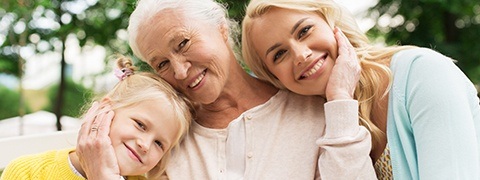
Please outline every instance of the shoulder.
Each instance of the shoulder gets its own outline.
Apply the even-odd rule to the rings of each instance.
[[[41,171],[47,168],[55,168],[60,165],[59,163],[63,164],[68,163],[68,152],[73,151],[70,149],[66,149],[64,150],[52,150],[36,154],[27,155],[21,156],[15,159],[11,162],[9,164],[5,169],[4,174],[12,174],[24,176],[28,176],[30,174],[37,174]],[[49,167],[53,165],[54,167]],[[54,170],[56,169],[51,169]]]
[[[302,95],[286,90],[280,90],[279,93],[281,92],[285,94],[282,101],[288,105],[292,105],[305,104],[305,105],[309,104],[313,105],[318,104],[323,104],[326,102],[325,99],[319,96],[308,96]]]
[[[417,70],[421,70],[421,72],[427,72],[432,71],[432,72],[455,68],[454,60],[434,50],[426,48],[412,48],[397,52],[393,57],[391,63],[390,67],[395,74],[396,71],[400,71],[407,69]],[[418,71],[413,71],[409,70],[408,73],[414,73]]]
[[[408,81],[412,81],[435,82],[444,80],[449,79],[454,76],[459,74],[463,74],[454,63],[452,59],[442,54],[431,49],[425,48],[413,48],[411,49],[403,50],[396,53],[393,57],[391,62],[390,67],[394,76],[394,83],[404,82]]]
[[[28,155],[21,156],[17,158],[10,162],[4,170],[2,175],[2,179],[8,179],[12,178],[13,179],[17,178],[22,179],[29,179],[26,177],[30,177],[30,176],[35,169],[36,164],[38,164],[40,159],[44,158],[43,152],[42,154]]]
[[[457,94],[460,92],[470,92],[473,86],[472,84],[463,72],[458,68],[454,62],[454,60],[436,51],[426,48],[413,48],[411,49],[403,50],[398,52],[393,56],[390,68],[393,74],[393,81],[392,90],[396,96],[401,98],[414,99],[420,99],[424,101],[423,103],[439,101],[445,100],[445,97],[453,94]]]
[[[266,121],[271,120],[275,120],[288,121],[293,120],[298,121],[298,120],[315,122],[324,120],[324,109],[325,99],[319,96],[306,96],[297,94],[287,90],[280,90],[276,95],[271,98],[268,102],[264,104],[259,108],[253,109],[248,111],[247,113],[252,113]]]
[[[322,107],[325,102],[325,101],[322,97],[318,96],[306,96],[297,94],[288,90],[280,90],[265,103],[249,110],[247,111],[252,112],[259,112],[257,111],[269,112],[288,109],[289,110],[300,110],[301,108],[300,107],[312,105],[322,105]]]

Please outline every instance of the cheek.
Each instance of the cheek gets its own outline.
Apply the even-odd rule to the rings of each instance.
[[[152,165],[151,163],[152,168],[159,163],[162,158],[163,158],[164,154],[165,153],[161,150],[155,150],[155,152],[153,152],[150,154],[150,158],[152,161]]]
[[[110,132],[109,136],[110,138],[111,143],[113,147],[122,147],[125,140],[121,134],[113,132]]]
[[[289,60],[284,58],[280,64],[272,65],[267,65],[268,70],[273,74],[279,79],[286,77],[287,77],[293,72],[292,67],[287,64]]]
[[[174,77],[173,74],[173,72],[168,72],[168,75],[167,73],[163,74],[162,74],[159,76],[174,88],[174,89],[183,93],[182,89],[179,87],[181,87],[178,82]]]
[[[325,48],[329,49],[330,51],[335,50],[336,53],[337,46],[337,42],[335,38],[334,34],[330,33],[314,33],[316,34],[312,37],[314,38],[309,38],[309,43],[314,44],[315,46],[315,47],[324,49]]]

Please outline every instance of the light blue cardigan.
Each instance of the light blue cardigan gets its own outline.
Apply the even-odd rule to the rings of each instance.
[[[415,48],[395,53],[390,66],[394,76],[393,84],[389,97],[387,130],[388,144],[390,148],[394,179],[398,180],[455,179],[467,180],[480,179],[480,106],[476,90],[472,83],[450,59],[432,50],[424,48]]]

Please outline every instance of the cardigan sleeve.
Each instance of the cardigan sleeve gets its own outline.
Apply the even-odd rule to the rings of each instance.
[[[475,89],[470,81],[450,59],[434,51],[421,48],[422,52],[414,59],[409,70],[405,96],[405,106],[410,118],[411,131],[413,135],[415,151],[417,152],[418,179],[480,179],[478,170],[480,169],[477,138],[475,124],[474,111],[478,112],[479,107]]]
[[[320,148],[320,154],[318,162],[318,166],[321,179],[376,179],[375,170],[374,172],[373,164],[369,155],[371,148],[371,136],[368,130],[364,127],[359,125],[358,118],[358,102],[355,100],[338,100],[325,103],[325,109],[326,127],[324,136],[317,140],[317,144]]]

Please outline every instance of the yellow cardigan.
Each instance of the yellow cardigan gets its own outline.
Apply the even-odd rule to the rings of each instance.
[[[58,179],[67,180],[84,180],[86,179],[75,174],[70,168],[68,158],[69,153],[75,150],[73,147],[68,149],[48,151],[40,154],[28,155],[22,156],[14,160],[6,167],[1,176],[0,180],[54,180]],[[147,179],[142,176],[136,176],[134,177],[128,177],[128,180]]]

